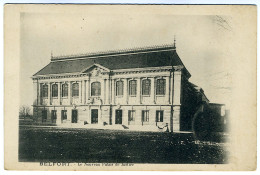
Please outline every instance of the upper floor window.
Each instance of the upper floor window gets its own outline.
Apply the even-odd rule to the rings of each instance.
[[[73,83],[72,86],[72,96],[75,97],[79,96],[79,83]]]
[[[44,84],[43,86],[42,84],[42,97],[48,97],[48,85]]]
[[[142,95],[150,95],[151,87],[151,80],[147,79],[143,79],[145,80],[142,80]]]
[[[134,96],[136,96],[137,86],[137,81],[136,80],[133,80],[129,81],[129,95]]]
[[[100,82],[93,82],[91,85],[91,96],[100,96],[101,94],[101,86]]]
[[[62,84],[62,97],[67,97],[68,95],[68,84]]]
[[[58,97],[58,84],[53,84],[52,87],[52,97]]]
[[[120,96],[123,95],[123,81],[117,81],[116,84],[116,96]]]
[[[156,91],[156,95],[165,95],[165,90],[166,88],[165,83],[166,85],[166,80],[164,79],[159,79],[157,80]]]

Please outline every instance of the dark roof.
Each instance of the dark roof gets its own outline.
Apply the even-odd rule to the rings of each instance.
[[[52,58],[50,63],[33,76],[40,75],[56,74],[69,73],[75,73],[80,72],[90,66],[94,64],[99,64],[111,70],[123,69],[138,68],[156,67],[167,66],[180,66],[178,65],[184,66],[176,51],[174,46],[168,47],[158,47],[154,48],[142,49],[123,51],[103,53],[90,54],[86,55],[74,56],[67,56],[57,57]]]

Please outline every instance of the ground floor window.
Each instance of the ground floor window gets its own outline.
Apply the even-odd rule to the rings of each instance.
[[[156,122],[163,122],[163,111],[161,110],[157,110],[156,113]]]
[[[71,122],[73,123],[77,123],[78,117],[78,111],[76,110],[72,110],[72,118]]]
[[[147,110],[143,110],[142,113],[142,122],[149,122],[149,111]]]
[[[130,122],[134,122],[135,120],[135,110],[129,110],[128,113],[128,121]]]
[[[47,118],[47,110],[42,110],[42,122],[46,122]]]
[[[57,115],[57,111],[56,110],[52,110],[51,113],[51,117],[52,123],[56,123]]]
[[[62,110],[61,113],[61,119],[63,120],[67,120],[67,110]]]

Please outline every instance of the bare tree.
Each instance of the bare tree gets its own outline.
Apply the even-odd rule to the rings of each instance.
[[[30,107],[24,105],[20,107],[19,112],[19,116],[20,118],[24,118],[25,120],[25,117],[29,117],[30,115],[31,110]]]

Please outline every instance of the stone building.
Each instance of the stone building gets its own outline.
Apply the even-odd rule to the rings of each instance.
[[[191,75],[185,67],[178,55],[174,44],[161,46],[133,49],[107,52],[103,52],[80,55],[60,56],[52,57],[50,63],[38,72],[32,76],[34,89],[34,100],[33,104],[35,121],[42,124],[49,124],[69,126],[80,126],[84,127],[116,129],[122,128],[126,129],[159,131],[164,130],[173,131],[190,130],[192,117],[201,101],[208,101],[202,90],[188,81]]]

